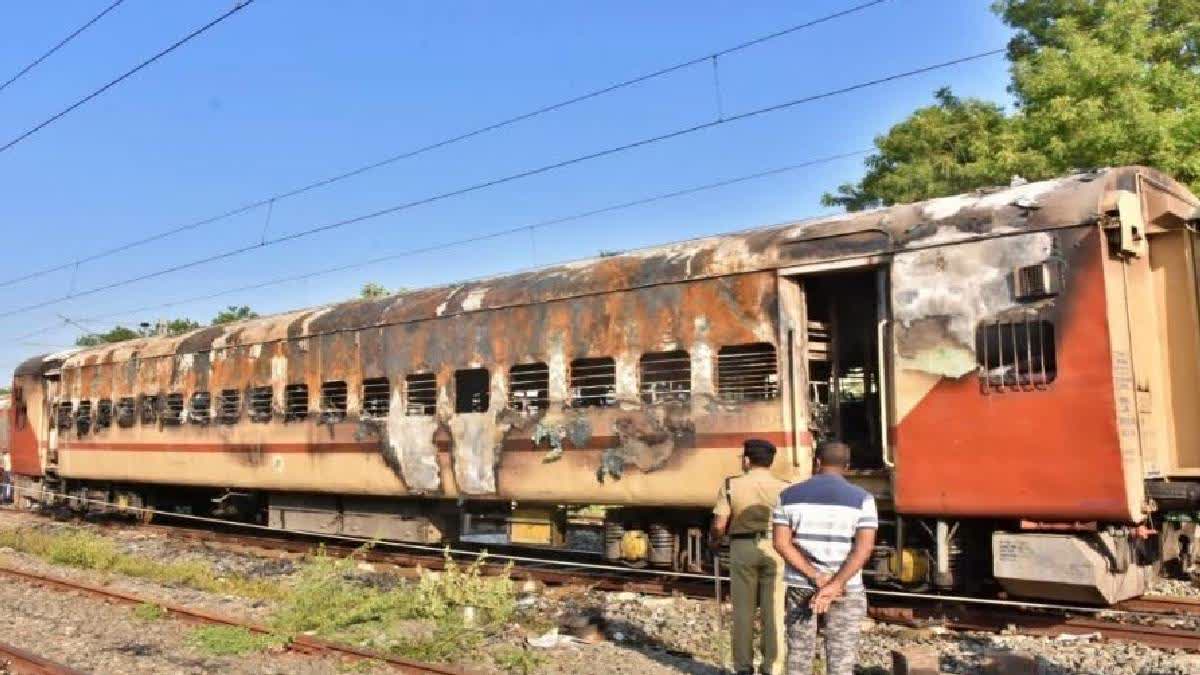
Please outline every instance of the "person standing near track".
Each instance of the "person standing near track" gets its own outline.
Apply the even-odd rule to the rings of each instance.
[[[751,675],[754,671],[754,627],[756,616],[761,615],[762,629],[760,674],[779,675],[782,671],[783,619],[783,563],[772,546],[770,534],[772,511],[787,483],[773,475],[770,470],[776,454],[776,447],[766,440],[750,439],[743,443],[743,474],[727,478],[718,493],[709,539],[710,547],[715,551],[725,533],[730,536],[730,591],[733,614],[731,639],[735,672],[739,675]]]
[[[784,621],[787,637],[787,675],[811,675],[819,622],[823,624],[827,675],[852,675],[856,661],[861,624],[867,613],[867,602],[861,571],[872,553],[878,521],[874,498],[867,491],[848,482],[843,475],[849,465],[850,449],[845,443],[827,440],[819,445],[816,455],[816,472],[810,479],[789,487],[782,492],[773,516],[775,548],[786,563],[786,613]]]

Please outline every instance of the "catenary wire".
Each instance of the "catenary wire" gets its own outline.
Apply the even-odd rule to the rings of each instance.
[[[0,154],[6,151],[104,93],[110,89],[224,21],[247,7],[257,0],[239,0],[230,9],[190,33],[107,83],[71,104],[57,113],[15,137],[0,147]]]
[[[16,73],[0,85],[0,91],[2,91],[32,70],[45,60],[124,2],[126,0],[115,0],[98,14],[76,29],[44,53]]]
[[[194,221],[76,259],[70,262],[41,269],[1,281],[0,289],[81,264],[110,256],[184,232],[217,222],[364,174],[368,172],[534,118],[692,67],[698,64],[730,54],[882,4],[889,0],[871,0],[840,11],[785,28],[700,57],[669,66],[551,104],[422,146],[395,154],[380,160],[291,189],[266,196],[218,214]]]
[[[1004,48],[980,52],[920,68],[886,76],[748,111],[590,153],[399,204],[356,216],[289,233],[273,238],[227,250],[132,277],[97,286],[81,291],[40,301],[0,312],[0,319],[144,281],[226,259],[255,250],[292,241],[388,215],[586,162],[695,133],[701,131],[792,108],[796,106],[817,101],[1000,54],[1007,52]]]
[[[570,215],[425,246],[408,249],[395,253],[343,265],[335,266],[181,299],[72,320],[60,314],[64,322],[48,326],[11,339],[21,341],[56,330],[68,324],[93,322],[168,308],[299,281],[433,252],[490,240],[525,231],[533,231],[608,213],[760,179],[866,154],[871,150],[863,149],[814,159],[723,180],[666,192],[606,206]]]

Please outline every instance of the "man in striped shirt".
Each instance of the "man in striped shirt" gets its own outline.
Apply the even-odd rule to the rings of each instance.
[[[819,444],[816,455],[816,473],[809,479],[783,490],[773,515],[775,547],[786,563],[785,581],[787,585],[785,625],[788,645],[787,674],[812,674],[819,618],[823,615],[827,675],[852,675],[857,657],[857,648],[861,623],[868,608],[860,572],[872,553],[878,522],[874,499],[868,492],[846,481],[843,475],[848,467],[851,449],[843,443],[829,441]]]

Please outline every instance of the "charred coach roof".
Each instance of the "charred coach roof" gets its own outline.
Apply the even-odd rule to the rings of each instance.
[[[1145,180],[1189,209],[1185,218],[1197,218],[1196,199],[1182,185],[1154,170],[1141,167],[1122,167],[1004,188],[985,189],[966,194],[862,212],[835,215],[729,234],[702,238],[528,271],[401,293],[376,300],[361,300],[300,310],[201,329],[180,336],[145,338],[27,360],[17,368],[17,375],[43,372],[58,356],[66,367],[125,361],[135,354],[142,358],[194,352],[417,321],[703,278],[782,268],[801,263],[906,250],[949,228],[968,237],[1093,224],[1109,210],[1114,190],[1134,190]]]

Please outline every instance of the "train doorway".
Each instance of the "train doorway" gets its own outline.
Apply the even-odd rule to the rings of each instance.
[[[886,355],[881,348],[887,309],[887,267],[873,267],[806,274],[799,278],[803,290],[806,327],[806,364],[809,428],[815,444],[825,440],[841,440],[852,449],[852,468],[859,471],[881,469],[885,466],[885,441],[887,432],[886,397]]]

